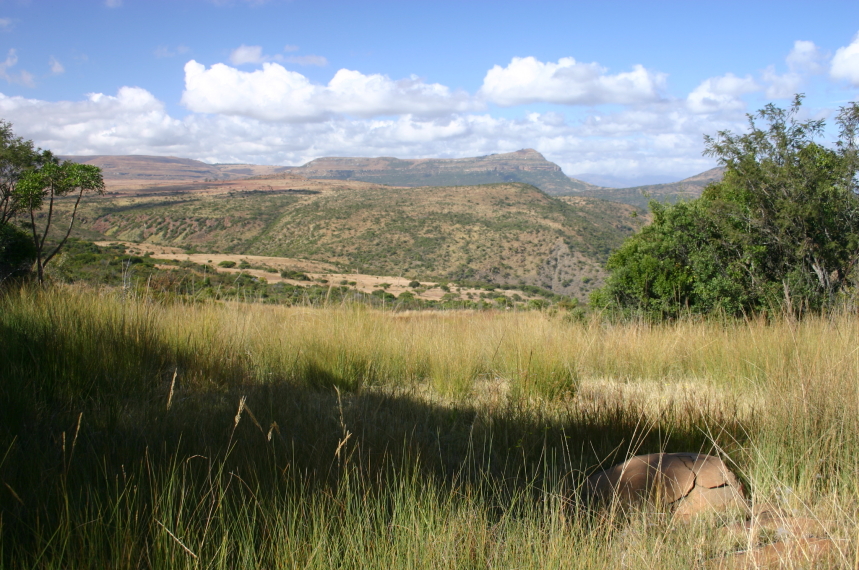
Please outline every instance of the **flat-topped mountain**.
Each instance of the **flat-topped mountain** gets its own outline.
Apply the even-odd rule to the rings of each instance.
[[[98,166],[102,169],[105,180],[121,186],[132,181],[142,185],[173,181],[182,182],[225,181],[251,178],[262,179],[318,179],[345,180],[400,187],[453,186],[467,186],[496,183],[524,183],[532,185],[553,196],[587,196],[631,205],[646,210],[651,199],[666,202],[697,198],[707,184],[721,179],[724,169],[715,168],[677,182],[624,188],[605,188],[566,176],[558,165],[547,160],[535,149],[524,149],[519,151],[468,158],[448,159],[425,158],[421,159],[401,159],[390,157],[322,157],[299,167],[287,166],[242,164],[211,164],[187,158],[135,155],[60,156],[64,159]]]
[[[140,155],[68,155],[58,157],[69,161],[98,166],[102,170],[105,180],[112,181],[132,180],[175,181],[230,180],[246,177],[276,174],[290,169],[291,167],[245,164],[210,164],[200,161],[186,158]]]
[[[394,186],[416,187],[431,186],[459,186],[509,182],[521,182],[533,185],[551,195],[563,195],[574,194],[584,190],[595,190],[599,187],[565,176],[559,166],[547,160],[535,149],[524,149],[520,151],[469,158],[445,159],[426,158],[422,159],[401,159],[390,157],[363,158],[359,157],[327,157],[314,160],[300,167],[294,168],[291,172],[310,179],[325,179],[354,180]]]

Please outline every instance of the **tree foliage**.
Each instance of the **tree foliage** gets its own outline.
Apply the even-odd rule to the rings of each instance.
[[[44,278],[44,268],[61,249],[70,236],[82,196],[87,192],[104,193],[104,184],[100,169],[94,166],[60,161],[50,152],[35,148],[32,141],[14,136],[10,123],[0,120],[0,277],[19,271],[35,262],[38,280],[42,282]],[[73,202],[65,231],[55,235],[56,205],[62,197],[69,197]],[[44,207],[48,211],[42,215]]]
[[[841,109],[836,120],[840,133],[834,148],[826,148],[813,140],[824,132],[823,120],[798,120],[802,97],[798,95],[788,110],[771,104],[749,117],[749,130],[743,135],[724,130],[715,137],[705,136],[705,154],[715,157],[726,170],[723,180],[707,187],[700,199],[668,206],[652,202],[654,221],[630,239],[608,259],[610,274],[605,286],[591,297],[593,305],[660,318],[678,316],[681,312],[706,313],[717,309],[731,315],[786,309],[793,311],[819,310],[832,305],[840,294],[856,285],[859,254],[859,199],[857,195],[857,131],[859,106],[855,103]]]
[[[101,171],[97,166],[68,162],[48,161],[39,168],[25,171],[18,183],[15,192],[16,198],[22,209],[29,218],[31,232],[36,255],[36,269],[39,282],[44,281],[44,268],[61,249],[69,237],[75,222],[78,207],[84,193],[89,192],[104,193],[104,184]],[[55,220],[55,208],[58,198],[71,195],[74,201],[65,232],[53,247],[48,246],[48,238]],[[47,206],[44,222],[38,223],[36,213]]]
[[[34,148],[32,141],[15,136],[10,123],[0,120],[0,227],[8,224],[20,213],[22,205],[19,201],[20,196],[16,191],[17,183],[27,170],[36,169],[53,158],[50,152]]]

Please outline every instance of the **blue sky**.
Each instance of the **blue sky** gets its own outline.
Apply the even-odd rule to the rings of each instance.
[[[17,133],[61,154],[147,154],[181,156],[212,162],[299,164],[321,156],[463,157],[535,147],[570,175],[608,186],[671,181],[700,172],[715,164],[701,155],[703,133],[744,129],[745,115],[772,101],[784,107],[796,91],[807,94],[803,112],[809,117],[831,119],[838,108],[859,96],[859,2],[549,2],[286,1],[124,0],[76,1],[0,0],[0,118],[12,123]]]

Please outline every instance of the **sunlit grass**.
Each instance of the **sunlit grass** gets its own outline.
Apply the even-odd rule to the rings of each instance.
[[[820,520],[841,546],[843,567],[852,567],[859,510],[859,319],[850,314],[793,321],[682,321],[671,324],[569,322],[562,313],[502,312],[395,313],[350,306],[315,308],[227,304],[172,304],[82,288],[10,291],[0,299],[0,406],[0,563],[2,567],[225,568],[454,568],[687,567],[736,547],[714,539],[717,521],[683,525],[642,512],[629,518],[584,508],[579,496],[582,480],[590,471],[637,453],[684,450],[721,454],[742,478],[752,500]]]

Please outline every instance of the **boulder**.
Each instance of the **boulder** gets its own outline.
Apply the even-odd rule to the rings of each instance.
[[[645,501],[652,501],[673,511],[676,518],[686,519],[708,512],[746,511],[747,507],[741,484],[720,458],[708,455],[693,453],[656,453],[634,457],[625,462],[590,476],[587,481],[587,489],[593,499],[605,502],[616,501],[622,506],[629,506]]]

